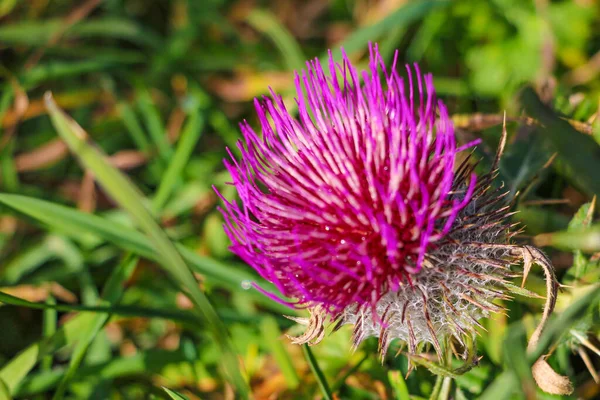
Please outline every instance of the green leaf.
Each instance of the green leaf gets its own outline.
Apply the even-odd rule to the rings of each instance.
[[[452,370],[443,366],[436,362],[431,361],[426,358],[419,355],[413,355],[407,354],[407,356],[411,362],[415,363],[414,364],[422,366],[428,369],[432,374],[438,375],[442,377],[457,378],[459,375]]]
[[[12,398],[8,387],[2,379],[0,379],[0,400],[11,400]]]
[[[64,345],[76,342],[75,356],[71,359],[70,368],[66,375],[65,385],[75,372],[87,348],[100,329],[108,320],[109,314],[103,315],[92,315],[78,316],[70,320],[51,336],[45,338],[41,341],[30,346],[8,363],[0,371],[0,380],[4,375],[10,377],[11,391],[14,389],[40,359],[53,353]],[[130,278],[138,259],[130,257],[122,262],[110,275],[102,293],[103,301],[110,312],[110,306],[119,300],[123,292],[123,283]],[[52,304],[35,304],[0,292],[0,301],[10,304],[42,309],[74,311],[73,306],[68,306]],[[79,312],[85,307],[79,307]],[[58,391],[63,392],[64,387]]]
[[[9,14],[13,9],[17,3],[17,0],[0,0],[0,18],[5,16]]]
[[[274,43],[283,56],[289,70],[299,70],[303,68],[306,59],[298,43],[290,33],[271,12],[264,10],[260,10],[254,9],[248,14],[247,19],[248,23],[255,29],[268,36]]]
[[[592,219],[594,212],[596,199],[594,197],[593,201],[585,204],[580,207],[569,224],[567,231],[572,232],[583,231],[591,226]],[[573,251],[574,258],[572,267],[567,270],[567,276],[571,281],[580,279],[588,270],[590,263],[588,259],[579,248]]]
[[[44,309],[43,328],[43,337],[49,337],[53,336],[56,332],[57,326],[57,310],[50,307],[56,304],[55,298],[51,295],[49,295],[45,305],[50,306]],[[53,362],[53,356],[50,354],[42,360],[42,364],[41,366],[42,370],[48,371],[51,370]],[[0,296],[3,294],[4,293],[0,292]],[[0,302],[3,299],[0,297]]]
[[[168,309],[157,309],[134,306],[120,305],[114,305],[109,302],[111,296],[107,296],[108,300],[103,300],[100,304],[106,305],[91,306],[48,303],[37,303],[28,301],[0,291],[0,302],[9,305],[46,310],[54,310],[62,312],[87,312],[103,314],[109,314],[106,316],[102,315],[101,318],[108,318],[110,314],[128,317],[157,318],[173,320],[173,321],[198,325],[198,318],[188,312]],[[132,264],[125,265],[127,276],[125,277],[130,277],[132,271],[127,270]],[[114,303],[119,299],[112,299]],[[112,280],[118,278],[111,276]],[[116,273],[121,273],[117,269]]]
[[[572,231],[574,232],[565,231],[541,234],[534,237],[534,242],[538,247],[553,246],[561,249],[570,250],[577,250],[585,252],[594,252],[600,250],[600,225],[593,225],[588,229],[580,231]]]
[[[555,318],[551,319],[541,336],[537,348],[526,356],[531,364],[539,358],[548,347],[553,343],[557,342],[561,337],[584,317],[586,316],[590,308],[597,308],[600,304],[600,284],[596,283],[587,287],[586,292],[559,315]]]
[[[388,379],[396,400],[401,400],[410,399],[410,394],[407,387],[406,382],[400,371],[388,371]]]
[[[228,377],[240,396],[244,398],[248,398],[248,387],[239,370],[237,358],[231,344],[228,332],[204,293],[200,289],[192,271],[187,265],[179,252],[155,220],[151,213],[146,207],[142,194],[138,190],[119,170],[112,165],[100,151],[88,143],[88,136],[79,125],[58,108],[49,92],[45,98],[47,107],[53,124],[55,128],[72,152],[76,154],[83,166],[93,172],[96,179],[121,207],[127,211],[133,219],[148,236],[151,243],[156,249],[159,261],[163,266],[180,284],[182,288],[195,305],[194,311],[205,319],[213,335],[222,352],[221,362]]]
[[[600,146],[589,136],[577,131],[566,121],[560,118],[549,108],[542,103],[532,88],[526,88],[521,95],[522,102],[529,115],[541,122],[544,127],[539,129],[545,133],[544,137],[551,142],[561,158],[568,166],[572,172],[571,176],[578,182],[582,183],[582,189],[591,194],[600,195],[600,179],[598,179],[598,171],[600,171]]]
[[[170,161],[167,169],[162,177],[155,196],[152,202],[152,206],[155,211],[161,210],[176,187],[186,164],[187,164],[196,144],[200,137],[204,123],[204,118],[198,111],[194,111],[190,116],[184,129],[180,139],[175,153]]]
[[[502,400],[511,398],[515,390],[518,386],[518,382],[514,374],[510,371],[504,371],[493,380],[493,381],[486,389],[478,399],[481,400]]]
[[[341,44],[335,47],[343,47],[347,53],[351,53],[364,50],[369,42],[375,42],[389,31],[393,29],[398,29],[406,26],[427,14],[431,12],[436,8],[448,5],[451,2],[436,0],[424,0],[426,1],[409,2],[394,11],[377,23],[360,28],[356,30],[345,38]],[[335,59],[341,59],[341,51],[338,49],[332,51]],[[327,54],[321,58],[326,61]]]
[[[165,387],[163,387],[163,390],[168,394],[171,399],[176,400],[189,400],[187,397],[177,392],[172,390]]]
[[[92,323],[88,325],[82,330],[80,339],[76,345],[70,360],[68,369],[54,395],[54,399],[60,399],[63,397],[68,385],[77,371],[89,347],[98,334],[110,318],[110,314],[104,315],[97,315]],[[131,276],[139,259],[133,257],[129,257],[118,265],[111,275],[106,285],[107,294],[106,299],[109,303],[117,303],[120,297],[114,296],[117,293],[121,294],[123,290],[118,290],[117,286],[122,284],[127,278]]]
[[[155,148],[158,152],[160,158],[166,166],[172,156],[172,148],[167,138],[166,131],[161,119],[160,113],[147,89],[143,88],[138,91],[138,104],[140,112],[144,118],[147,130],[151,139],[154,143]]]
[[[105,380],[138,376],[141,374],[147,374],[151,375],[156,374],[161,375],[164,371],[166,367],[174,366],[188,361],[187,356],[183,351],[170,351],[155,349],[141,351],[132,356],[120,357],[113,357],[109,361],[93,365],[83,366],[79,369],[74,377],[74,382],[83,382],[90,379],[100,377]],[[15,393],[15,396],[22,397],[29,397],[34,394],[48,391],[54,388],[63,377],[65,373],[64,369],[55,368],[51,373],[46,373],[32,374],[23,382]]]
[[[273,317],[267,316],[262,319],[261,326],[262,337],[263,337],[266,344],[271,351],[287,383],[288,388],[292,389],[296,389],[300,383],[300,378],[296,372],[291,358],[282,342],[282,334],[278,326],[276,321]]]
[[[130,20],[118,18],[104,18],[83,21],[76,24],[69,28],[64,34],[65,38],[86,37],[108,37],[124,39],[134,42],[147,45],[156,46],[160,45],[159,38],[151,32],[149,32]],[[49,19],[44,21],[29,21],[25,20],[20,22],[9,24],[4,24],[0,29],[0,42],[7,44],[45,45],[51,37],[60,31],[64,25],[63,19]]]
[[[511,142],[511,146],[507,146],[506,151],[500,161],[500,173],[499,180],[506,183],[512,196],[519,191],[525,195],[533,189],[536,184],[540,181],[539,177],[545,172],[544,166],[553,154],[551,146],[538,135],[530,134],[528,135],[517,135]]]
[[[507,282],[503,284],[510,290],[511,293],[519,294],[518,295],[530,298],[542,299],[545,297],[538,294],[523,287],[519,286]]]
[[[568,226],[568,231],[575,231],[584,229],[589,228],[591,224],[595,206],[595,198],[594,201],[583,204],[578,210],[573,217]]]
[[[24,196],[0,193],[0,202],[51,227],[65,234],[75,238],[86,233],[91,233],[123,249],[153,260],[158,260],[158,255],[148,239],[141,233],[126,226],[99,216],[85,213],[78,210],[49,202]],[[273,286],[244,270],[233,268],[214,259],[200,255],[182,245],[176,245],[183,257],[193,270],[206,276],[207,280],[218,286],[238,291],[240,287],[246,287],[248,283],[254,281],[267,290],[273,290]],[[259,303],[275,311],[289,313],[295,312],[291,309],[269,299],[254,289],[247,292]]]
[[[536,390],[536,386],[532,374],[531,366],[523,355],[526,354],[526,339],[521,325],[517,324],[511,324],[508,329],[503,344],[503,358],[506,362],[510,371],[514,374],[520,384],[521,390],[525,393],[534,393]]]
[[[82,314],[68,321],[52,336],[41,340],[29,346],[8,362],[4,364],[0,372],[0,380],[5,382],[10,392],[13,393],[18,386],[40,359],[49,354],[53,353],[57,350],[69,344],[75,343],[80,337],[81,331],[87,326],[94,321],[95,316],[90,314]]]

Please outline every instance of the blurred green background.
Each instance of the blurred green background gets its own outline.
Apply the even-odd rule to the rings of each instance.
[[[222,163],[227,145],[233,148],[240,135],[236,124],[244,118],[256,124],[251,100],[272,88],[290,100],[294,96],[292,70],[304,68],[304,61],[344,47],[357,64],[364,67],[368,42],[377,42],[388,63],[398,48],[400,62],[419,62],[422,70],[434,73],[436,89],[454,117],[459,141],[484,138],[476,153],[488,168],[499,139],[503,112],[507,113],[509,140],[499,176],[511,193],[519,192],[514,219],[528,227],[518,240],[545,246],[565,287],[559,298],[557,319],[545,344],[554,350],[549,362],[576,383],[574,398],[599,399],[598,297],[599,226],[595,224],[594,196],[600,193],[600,117],[600,7],[597,1],[506,0],[422,1],[390,0],[163,0],[0,0],[0,398],[138,399],[143,398],[241,399],[246,385],[256,399],[306,399],[332,396],[339,399],[398,399],[431,397],[437,377],[422,367],[405,379],[407,360],[403,355],[378,360],[376,339],[351,352],[350,329],[344,328],[312,349],[314,360],[300,347],[291,345],[283,333],[297,334],[302,329],[280,315],[294,313],[266,298],[249,286],[257,275],[229,252],[212,184],[233,198]],[[524,354],[525,342],[541,312],[542,300],[516,296],[507,313],[484,323],[487,328],[478,338],[481,366],[455,379],[439,395],[441,399],[513,399],[558,398],[535,391]],[[53,126],[42,97],[46,91],[88,134],[84,142],[73,132],[73,124],[55,109]],[[543,275],[535,269],[527,288],[543,294]],[[531,86],[541,101],[532,94],[520,96],[524,87]],[[186,267],[190,266],[200,284],[195,283]],[[76,157],[66,147],[71,139]]]

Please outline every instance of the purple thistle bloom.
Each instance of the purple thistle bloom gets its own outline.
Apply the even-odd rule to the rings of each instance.
[[[354,325],[353,344],[357,347],[366,337],[379,337],[379,351],[384,356],[393,340],[400,339],[412,355],[431,345],[441,357],[454,340],[464,352],[465,365],[453,372],[459,375],[476,365],[477,357],[473,343],[480,318],[505,310],[493,301],[509,299],[514,287],[508,279],[515,276],[510,267],[523,260],[523,285],[533,263],[542,266],[547,282],[547,297],[541,321],[529,340],[528,351],[535,349],[556,300],[558,285],[549,259],[539,250],[531,246],[511,244],[517,224],[508,222],[510,206],[503,188],[491,188],[506,139],[506,130],[490,172],[477,179],[470,154],[456,166],[457,153],[477,143],[473,142],[457,148],[453,126],[443,103],[436,98],[431,74],[422,76],[416,63],[413,72],[408,65],[406,81],[396,72],[396,58],[388,71],[376,47],[370,47],[369,69],[359,73],[344,53],[341,66],[329,55],[329,77],[318,60],[307,63],[307,70],[295,76],[299,117],[291,116],[279,95],[254,101],[262,131],[258,135],[247,122],[240,124],[244,139],[238,143],[243,158],[224,161],[243,205],[223,199],[226,232],[232,242],[231,249],[294,303],[288,303],[263,290],[266,295],[291,306],[309,308],[310,318],[288,317],[307,326],[306,332],[292,342],[316,344],[324,338],[326,319],[336,322],[334,330],[345,324]],[[548,393],[567,394],[573,390],[568,378],[555,373],[542,356],[531,369],[537,384]]]
[[[284,295],[297,300],[296,306],[321,307],[335,317],[351,304],[370,305],[373,310],[385,292],[396,290],[422,269],[425,256],[451,230],[458,213],[468,204],[476,184],[475,175],[459,194],[454,187],[456,154],[466,147],[457,148],[453,127],[445,106],[436,96],[431,74],[422,76],[415,63],[415,77],[407,65],[407,82],[396,72],[396,61],[387,70],[376,47],[370,47],[369,70],[360,74],[344,54],[342,66],[329,57],[329,78],[317,60],[307,63],[308,70],[296,75],[298,119],[289,113],[280,96],[254,100],[263,135],[255,132],[246,121],[240,125],[245,140],[238,144],[243,156],[240,161],[225,162],[244,206],[225,201],[226,232],[233,243],[231,250],[255,269]]]

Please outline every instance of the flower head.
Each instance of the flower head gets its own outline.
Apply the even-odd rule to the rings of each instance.
[[[406,79],[397,72],[396,58],[388,70],[375,46],[371,46],[368,70],[359,72],[344,54],[341,64],[335,62],[330,52],[327,74],[317,59],[307,63],[307,69],[296,75],[298,117],[294,117],[278,94],[254,102],[261,129],[256,133],[247,122],[240,124],[244,139],[238,144],[242,159],[225,161],[242,204],[224,200],[225,229],[232,242],[231,250],[292,301],[291,305],[310,308],[310,319],[293,319],[308,326],[305,334],[293,340],[297,343],[316,343],[324,337],[324,320],[353,325],[354,346],[369,336],[378,337],[382,356],[395,338],[408,345],[409,355],[430,344],[441,355],[443,343],[456,339],[473,366],[476,360],[473,340],[480,318],[503,309],[493,300],[509,298],[511,266],[524,260],[524,279],[534,261],[543,267],[549,284],[543,319],[529,342],[533,349],[554,306],[557,285],[550,262],[538,249],[510,244],[516,232],[508,219],[510,212],[504,189],[492,187],[506,132],[491,171],[477,180],[468,154],[458,163],[458,154],[475,143],[457,147],[453,125],[444,104],[436,98],[431,74],[422,75],[417,65],[406,67]],[[568,379],[557,375],[552,378],[561,384],[543,384],[550,368],[541,357],[532,373],[543,389],[555,393],[570,391]]]
[[[286,296],[297,300],[297,305],[313,307],[318,305],[335,316],[352,304],[368,305],[375,311],[378,302],[385,294],[411,282],[424,265],[427,256],[450,231],[457,216],[467,205],[475,187],[475,178],[461,188],[455,188],[455,161],[458,152],[453,127],[443,103],[436,98],[431,74],[422,76],[416,64],[414,74],[407,66],[407,81],[398,74],[395,61],[388,71],[375,47],[371,47],[369,70],[360,74],[345,55],[342,65],[334,62],[330,53],[328,77],[317,59],[308,63],[308,70],[296,75],[298,118],[293,117],[279,96],[254,101],[262,132],[256,133],[246,121],[241,125],[244,141],[240,146],[242,161],[225,162],[244,206],[226,202],[227,232],[233,243],[232,251],[252,266]]]

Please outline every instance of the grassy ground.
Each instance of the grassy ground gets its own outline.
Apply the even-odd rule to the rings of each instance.
[[[451,110],[461,142],[480,137],[484,142],[476,152],[487,166],[500,138],[502,114],[507,111],[509,140],[499,176],[511,193],[519,192],[514,219],[527,227],[518,240],[545,246],[565,287],[558,300],[557,315],[542,342],[554,351],[549,363],[576,383],[573,398],[595,399],[600,393],[593,377],[600,360],[597,292],[600,225],[595,224],[594,196],[600,193],[600,123],[597,119],[600,93],[600,9],[594,1],[507,0],[421,1],[385,0],[281,0],[276,2],[243,0],[80,0],[0,1],[0,304],[0,398],[166,398],[213,399],[241,397],[248,386],[256,399],[336,397],[341,399],[430,398],[437,377],[422,367],[405,379],[407,360],[404,355],[378,360],[376,339],[351,352],[350,329],[343,329],[308,351],[292,344],[282,335],[300,328],[280,315],[291,312],[249,288],[256,274],[229,253],[212,184],[231,196],[221,159],[239,137],[237,122],[246,118],[254,125],[252,98],[268,93],[269,86],[286,96],[293,95],[292,70],[302,68],[304,61],[343,46],[357,63],[363,66],[368,42],[377,40],[387,61],[398,48],[401,62],[418,61],[423,70],[433,72],[438,92]],[[439,399],[489,399],[554,398],[535,391],[525,355],[525,342],[541,312],[542,300],[518,296],[506,304],[509,313],[485,322],[477,344],[482,358],[477,368],[444,384]],[[534,269],[527,287],[543,294],[543,274]],[[53,102],[66,111],[88,133],[85,139],[78,133]]]

